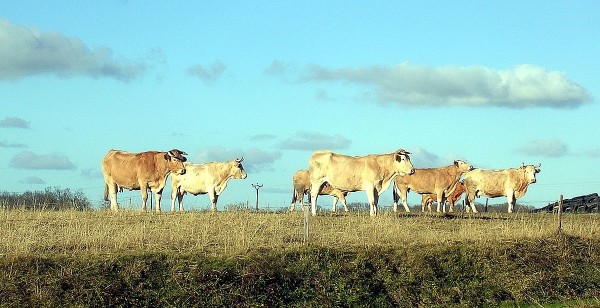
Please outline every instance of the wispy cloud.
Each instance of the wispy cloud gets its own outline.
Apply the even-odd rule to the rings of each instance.
[[[21,180],[20,183],[25,184],[46,184],[46,182],[42,179],[40,177],[34,176],[29,176],[24,179]]]
[[[112,50],[106,47],[102,47],[92,50],[77,37],[68,37],[56,32],[47,32],[31,27],[16,25],[5,19],[0,19],[0,80],[14,80],[32,75],[45,74],[54,74],[61,77],[70,77],[76,75],[87,75],[95,78],[106,77],[127,81],[140,77],[147,67],[142,63],[128,63],[122,60],[117,60],[113,55]]]
[[[411,154],[411,161],[415,168],[436,168],[451,165],[456,159],[460,159],[464,161],[470,162],[462,157],[455,155],[449,154],[445,156],[441,156],[428,151],[421,147],[417,147],[410,150]]]
[[[595,158],[600,158],[600,148],[595,148],[593,149],[589,149],[585,151],[585,153],[588,157]]]
[[[271,170],[272,168],[272,164],[277,160],[281,158],[282,153],[277,151],[270,152],[255,148],[244,150],[238,148],[232,149],[226,149],[220,146],[214,146],[201,149],[196,152],[195,161],[192,162],[203,163],[214,161],[230,161],[236,158],[244,157],[243,166],[249,172],[253,172]]]
[[[217,80],[221,76],[222,76],[226,68],[226,66],[221,62],[217,60],[212,63],[206,67],[202,65],[196,65],[189,68],[187,72],[191,75],[199,78],[206,84],[210,84]]]
[[[299,82],[344,82],[362,86],[365,90],[361,98],[381,103],[388,103],[404,106],[495,106],[513,108],[551,107],[556,108],[573,108],[591,101],[591,97],[583,87],[569,80],[563,72],[548,71],[543,68],[526,64],[517,66],[508,70],[497,70],[481,66],[460,67],[456,66],[440,67],[429,67],[406,63],[394,66],[375,66],[359,68],[331,68],[315,65],[307,67],[299,77]]]
[[[536,140],[532,140],[526,144],[514,150],[518,153],[529,156],[557,157],[561,157],[569,154],[568,146],[561,141],[557,139],[540,139]]]
[[[251,141],[269,141],[277,139],[277,136],[272,134],[260,134],[252,136],[250,138]]]
[[[0,121],[0,127],[7,128],[17,128],[28,129],[30,126],[30,122],[29,122],[17,117],[7,117]]]
[[[25,148],[28,146],[25,144],[17,143],[5,142],[0,141],[0,148]]]
[[[57,170],[68,170],[75,169],[74,165],[67,156],[59,154],[38,155],[32,152],[28,151],[24,151],[14,156],[10,162],[10,166],[15,168],[22,169],[29,169],[38,170],[42,169]]]
[[[96,169],[82,169],[80,175],[84,178],[90,180],[96,180],[103,179],[103,175],[102,172]]]
[[[296,135],[283,141],[279,145],[281,149],[301,150],[305,150],[310,151],[327,149],[328,150],[335,150],[346,149],[351,145],[351,141],[345,137],[339,134],[331,135],[327,135],[319,133],[301,131],[296,133]]]

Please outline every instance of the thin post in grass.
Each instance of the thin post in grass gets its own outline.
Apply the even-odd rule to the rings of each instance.
[[[258,210],[259,198],[259,189],[264,186],[261,184],[255,183],[257,184],[252,184],[252,185],[256,190],[256,211],[258,212],[259,208]]]
[[[309,210],[309,206],[303,204],[303,218],[304,242],[307,246],[309,243],[309,216],[310,218]]]
[[[563,204],[563,195],[561,194],[559,199],[558,206],[558,228],[557,233],[561,233],[562,231],[562,222]]]

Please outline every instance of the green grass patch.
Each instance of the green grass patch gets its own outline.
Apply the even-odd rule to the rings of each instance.
[[[244,254],[225,256],[211,256],[198,252],[174,253],[138,252],[90,256],[29,256],[5,257],[0,260],[0,305],[9,307],[34,306],[145,306],[168,307],[205,306],[332,307],[351,306],[400,307],[431,306],[523,306],[556,303],[597,306],[600,289],[600,241],[560,235],[552,238],[484,244],[464,242],[405,248],[383,248],[345,249],[314,246],[292,250],[256,249]]]

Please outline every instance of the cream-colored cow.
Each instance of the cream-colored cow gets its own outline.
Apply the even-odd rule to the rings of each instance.
[[[315,151],[309,160],[309,173],[311,181],[311,207],[312,215],[316,215],[316,201],[323,183],[327,182],[334,188],[347,192],[362,191],[366,192],[370,208],[370,216],[377,216],[378,197],[381,193],[388,189],[394,176],[399,175],[409,175],[414,173],[414,169],[410,161],[409,152],[401,149],[389,154],[373,154],[365,156],[350,156],[334,153],[330,151]]]
[[[175,202],[176,196],[179,204],[179,211],[185,211],[182,202],[184,194],[189,193],[195,195],[208,194],[211,202],[211,210],[216,211],[218,198],[226,187],[230,178],[239,179],[245,179],[247,175],[242,165],[243,158],[239,159],[235,159],[229,162],[212,162],[201,164],[185,163],[186,173],[181,175],[172,175],[171,180],[172,193],[171,196],[171,212],[175,211]]]
[[[298,170],[293,176],[293,187],[294,187],[290,211],[294,211],[297,203],[303,204],[303,200],[305,193],[310,197],[310,185],[309,170]],[[336,206],[339,199],[342,203],[345,211],[348,212],[348,210],[345,198],[349,193],[331,187],[326,181],[321,188],[319,195],[331,195],[333,198],[333,202],[331,211],[336,213]]]
[[[518,168],[497,170],[490,170],[478,169],[466,173],[463,181],[466,189],[466,210],[469,211],[469,204],[474,213],[477,213],[473,199],[484,195],[491,198],[506,196],[508,203],[508,212],[512,213],[517,199],[522,197],[527,191],[529,184],[536,183],[536,174],[540,172],[541,163],[537,166],[529,165],[524,165]]]

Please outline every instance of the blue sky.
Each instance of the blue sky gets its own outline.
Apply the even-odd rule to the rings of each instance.
[[[388,153],[400,148],[411,150],[414,167],[439,167],[461,158],[480,168],[513,168],[525,163],[542,165],[542,173],[520,202],[540,208],[563,194],[566,198],[598,191],[600,184],[600,141],[598,94],[600,90],[600,44],[594,31],[600,27],[598,1],[514,1],[461,3],[440,1],[391,2],[293,1],[266,2],[184,1],[169,3],[122,1],[77,2],[1,1],[0,6],[0,170],[0,191],[19,192],[57,187],[83,191],[95,204],[101,201],[104,187],[100,166],[101,159],[111,148],[135,152],[176,148],[186,151],[191,162],[225,161],[244,156],[248,179],[232,181],[219,200],[219,209],[231,202],[255,202],[253,183],[264,184],[260,191],[261,205],[288,206],[291,199],[291,174],[305,167],[313,150],[326,149],[352,155]],[[183,202],[204,209],[210,204],[206,196],[186,197]],[[119,194],[120,201],[130,198],[139,203],[139,191]],[[349,196],[349,201],[366,202],[366,196],[360,191]],[[169,205],[169,180],[162,204],[164,210]],[[391,190],[380,198],[383,205],[391,204]],[[320,203],[329,205],[331,198],[322,196]],[[419,202],[413,193],[410,202]]]

